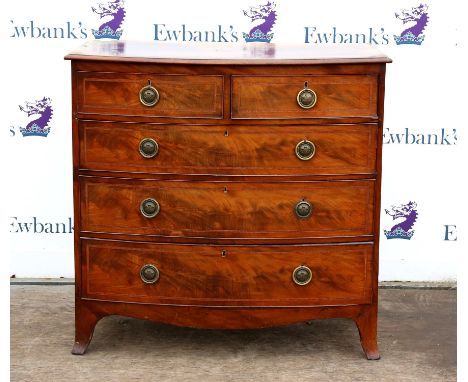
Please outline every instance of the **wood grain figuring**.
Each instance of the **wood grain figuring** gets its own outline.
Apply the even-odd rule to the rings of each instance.
[[[181,118],[185,117],[198,118],[202,117],[209,118],[222,118],[223,76],[205,76],[134,74],[97,73],[85,73],[77,74],[78,88],[78,100],[77,111],[84,113],[114,114],[127,115],[141,115],[155,117],[161,117],[168,116]],[[142,88],[148,85],[149,80],[159,93],[160,99],[156,105],[151,107],[145,106],[140,102],[139,93]]]
[[[304,246],[233,246],[202,246],[159,244],[141,244],[137,247],[130,243],[83,240],[83,287],[86,298],[165,304],[269,306],[274,305],[334,305],[342,303],[370,303],[371,262],[373,246],[369,244],[364,245]],[[140,268],[146,264],[156,265],[160,272],[160,279],[154,284],[145,284],[139,277]],[[293,270],[300,265],[307,265],[312,271],[312,281],[302,287],[294,283],[292,277]]]
[[[377,78],[373,76],[310,76],[232,76],[232,107],[231,114],[232,118],[251,118],[276,119],[334,117],[334,118],[360,116],[375,116],[377,109],[376,103],[377,93]],[[305,88],[305,84],[317,94],[317,101],[314,107],[310,109],[304,109],[300,107],[297,101],[298,92]]]
[[[98,300],[83,298],[80,302],[80,306],[85,306],[100,315],[122,315],[126,316],[131,315],[140,319],[153,320],[173,325],[209,329],[242,329],[265,328],[309,321],[311,319],[348,318],[353,319],[365,311],[370,305],[357,305],[353,304],[332,306],[323,305],[299,306],[276,306],[262,307],[228,306],[177,305],[139,304]]]
[[[380,199],[385,72],[389,58],[369,46],[306,47],[277,44],[193,45],[159,44],[116,41],[91,41],[65,58],[72,60],[73,170],[75,230],[75,341],[72,354],[84,354],[91,339],[97,322],[104,316],[115,314],[198,328],[229,329],[260,328],[317,319],[345,317],[355,321],[366,358],[378,360],[377,325]],[[297,94],[306,84],[317,93],[317,102],[312,109],[302,109],[297,102]],[[161,98],[154,107],[146,107],[140,102],[139,91],[151,81]],[[295,146],[305,139],[313,142],[317,151],[312,159],[304,162],[295,155]],[[312,281],[303,287],[293,283],[292,271],[301,264],[312,269]],[[140,212],[140,202],[148,197],[158,200],[161,210],[155,218],[146,218]],[[154,158],[143,158],[138,147],[144,137],[156,140],[160,150]],[[144,264],[152,264],[160,270],[160,278],[156,284],[145,284],[139,274]],[[303,220],[296,215],[295,205],[303,199],[313,204],[313,215]]]
[[[177,173],[181,174],[248,175],[330,175],[369,174],[373,176],[375,172],[377,129],[376,125],[328,125],[325,129],[321,126],[279,126],[275,125],[263,126],[175,125],[158,125],[122,123],[107,123],[91,121],[80,122],[80,167],[84,169],[135,172],[143,172],[157,174]],[[157,156],[149,159],[142,156],[139,151],[139,144],[144,137],[154,139],[159,144],[159,152]],[[305,139],[312,141],[316,148],[316,153],[312,159],[305,161],[298,158],[295,152],[296,145]]]
[[[374,188],[374,181],[361,181],[269,183],[217,182],[180,182],[121,180],[93,178],[82,178],[82,189],[81,222],[83,231],[108,232],[171,236],[214,237],[328,237],[362,235],[369,235],[373,233],[373,218],[372,208]],[[161,212],[154,218],[145,218],[139,211],[141,201],[148,198],[154,198],[160,204]],[[309,201],[313,206],[313,212],[310,218],[300,220],[295,213],[295,205],[303,199]]]

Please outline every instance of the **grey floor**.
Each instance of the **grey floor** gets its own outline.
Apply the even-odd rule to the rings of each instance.
[[[106,317],[98,323],[93,340],[85,356],[74,356],[70,354],[74,333],[74,286],[35,286],[13,285],[11,289],[11,381],[146,381],[217,381],[335,381],[399,381],[456,381],[456,290],[430,290],[380,289],[379,344],[382,357],[380,361],[367,361],[361,351],[358,334],[353,322],[343,319],[317,321],[270,329],[239,331],[215,331],[181,328],[122,317]]]

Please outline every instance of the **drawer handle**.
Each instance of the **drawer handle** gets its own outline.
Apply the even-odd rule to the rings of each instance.
[[[305,88],[298,92],[297,98],[297,102],[301,108],[305,109],[309,109],[315,106],[315,105],[317,101],[317,96],[314,90],[308,88],[308,82],[304,82],[304,87]]]
[[[301,160],[305,160],[303,161],[309,160],[315,155],[316,149],[314,143],[308,140],[304,140],[299,142],[296,146],[295,150],[296,156]]]
[[[158,154],[159,150],[159,146],[157,142],[153,139],[149,138],[145,138],[140,142],[139,147],[139,151],[142,156],[146,158],[150,158],[154,157]]]
[[[312,272],[310,268],[306,266],[302,265],[296,268],[293,272],[292,277],[294,282],[298,285],[302,286],[308,284],[312,279]]]
[[[313,208],[312,204],[309,202],[305,200],[301,200],[296,204],[295,208],[295,212],[298,218],[303,219],[307,218],[312,214]]]
[[[159,94],[158,90],[154,87],[152,85],[150,80],[148,80],[148,85],[145,86],[140,90],[139,94],[140,102],[145,106],[150,107],[154,106],[158,102],[160,97]]]
[[[154,265],[150,264],[146,264],[141,268],[140,272],[140,276],[143,282],[148,284],[152,284],[156,283],[159,279],[160,274],[159,271]]]
[[[147,218],[153,218],[159,214],[160,210],[160,206],[158,202],[154,199],[152,198],[148,198],[144,200],[143,200],[140,205],[140,211],[143,216]]]

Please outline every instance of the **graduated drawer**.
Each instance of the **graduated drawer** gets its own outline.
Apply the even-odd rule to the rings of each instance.
[[[82,176],[80,181],[81,187],[81,231],[180,237],[225,238],[281,238],[336,237],[373,234],[374,181],[275,182],[202,182],[120,179],[89,177]],[[147,216],[156,212],[156,202],[160,213],[153,217]],[[310,211],[310,216],[304,217]]]
[[[371,302],[372,244],[312,246],[219,246],[134,243],[100,240],[81,240],[83,297],[95,299],[162,304],[267,306],[363,304]],[[299,285],[294,280],[293,272],[302,265],[311,271],[298,281],[311,279],[306,285]]]
[[[223,118],[223,76],[215,75],[183,75],[137,74],[87,72],[77,72],[76,76],[77,86],[76,104],[78,113],[88,113],[106,115],[144,116],[151,117],[198,118]],[[140,91],[149,85],[149,81],[159,94],[159,101],[153,106],[145,106],[140,99]]]
[[[205,125],[158,125],[127,123],[79,121],[80,137],[80,169],[156,173],[259,175],[263,174],[294,175],[320,174],[324,175],[361,174],[375,174],[377,129],[376,125],[284,126],[227,126]],[[311,142],[315,154],[307,161],[297,147],[305,140]],[[146,153],[141,149],[149,139],[153,149]]]
[[[377,76],[371,75],[305,75],[301,76],[232,76],[232,97],[231,114],[232,118],[256,119],[263,118],[271,119],[312,118],[377,117]],[[298,103],[298,93],[305,88],[307,82],[307,88],[314,91],[316,95],[316,102],[314,106],[308,109],[302,108]]]

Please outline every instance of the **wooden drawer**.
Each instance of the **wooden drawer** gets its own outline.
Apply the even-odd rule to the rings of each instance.
[[[232,118],[257,119],[320,118],[364,117],[377,118],[377,76],[369,75],[305,75],[303,76],[232,76],[232,97],[231,114]],[[303,89],[306,82],[309,88],[316,92],[317,98],[315,106],[309,109],[304,109],[299,106],[297,99],[298,93]]]
[[[81,177],[81,227],[83,231],[178,237],[231,238],[258,238],[262,240],[266,238],[323,237],[335,237],[373,234],[374,181],[276,182],[203,182],[115,179],[92,177]],[[140,210],[141,201],[152,198],[159,203],[160,211],[158,215],[152,218],[144,217]],[[296,205],[304,199],[314,207],[311,216],[307,218],[299,218],[295,211]]]
[[[77,111],[81,113],[88,113],[104,115],[114,115],[181,118],[223,118],[223,76],[209,75],[169,75],[79,72],[76,76],[77,86]],[[153,106],[144,106],[140,100],[140,90],[147,85],[150,79],[152,85],[159,92],[159,101]]]
[[[267,174],[274,175],[296,175],[319,174],[323,175],[364,174],[375,174],[377,127],[373,125],[287,126],[242,126],[190,125],[159,125],[105,122],[80,121],[80,168],[85,169],[153,173],[257,175]],[[309,160],[300,160],[296,154],[296,145],[305,139],[311,141],[315,147],[315,155]],[[157,142],[158,152],[153,158],[146,158],[139,152],[140,142],[146,138],[150,138]]]
[[[364,303],[371,303],[372,244],[312,246],[208,246],[134,243],[99,240],[82,240],[82,278],[83,296],[87,298],[133,302],[200,305],[249,305],[253,306],[326,305]],[[312,279],[307,285],[298,285],[293,280],[293,271],[300,265],[307,266],[312,272]],[[144,265],[154,265],[159,272],[159,278],[153,285],[143,282],[139,272]]]

